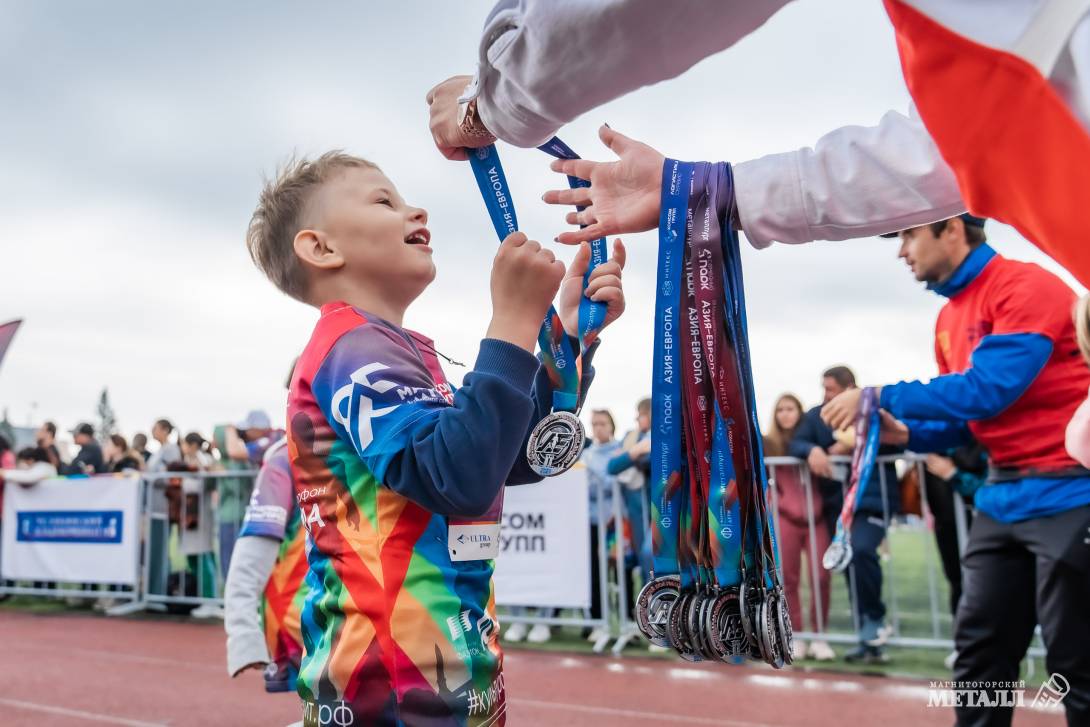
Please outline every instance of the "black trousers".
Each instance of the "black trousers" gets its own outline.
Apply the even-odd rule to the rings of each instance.
[[[598,619],[602,617],[601,599],[599,549],[598,534],[599,529],[597,525],[591,523],[590,528],[590,574],[591,582],[590,586],[591,600],[590,614],[592,619]]]
[[[1050,674],[1060,674],[1071,686],[1063,701],[1069,725],[1090,725],[1090,505],[1055,515],[1012,524],[1003,524],[979,512],[975,516],[963,562],[963,591],[956,618],[955,639],[958,655],[953,674],[956,681],[1017,681],[1019,665],[1031,641],[1036,623],[1040,623],[1047,652],[1046,667]],[[977,726],[1010,725],[1014,708],[957,708],[957,724]],[[1034,690],[1025,691],[1027,706],[1037,694]]]
[[[951,614],[955,616],[962,591],[961,557],[957,534],[954,497],[961,497],[954,492],[951,483],[927,472],[925,479],[925,484],[927,503],[934,521],[934,534],[944,574],[950,586],[949,602]],[[971,512],[966,509],[967,523],[971,526]]]
[[[886,534],[886,528],[882,516],[873,513],[859,512],[853,517],[851,529],[851,543],[853,554],[850,566],[845,574],[853,604],[861,625],[864,619],[875,621],[883,620],[887,611],[882,599],[882,571],[878,551],[879,546]]]

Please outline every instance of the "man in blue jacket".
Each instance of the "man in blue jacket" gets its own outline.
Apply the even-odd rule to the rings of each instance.
[[[990,452],[989,482],[974,493],[976,513],[962,561],[963,589],[955,626],[956,661],[953,675],[958,682],[992,684],[1015,681],[1036,624],[1040,623],[1047,652],[1047,671],[1061,675],[1069,689],[1063,700],[1069,724],[1090,724],[1090,537],[1090,473],[1069,457],[1064,443],[1065,428],[1090,384],[1090,374],[1078,351],[1071,312],[1076,295],[1060,278],[1036,265],[1001,257],[985,242],[984,220],[967,214],[900,232],[900,253],[918,281],[949,300],[939,313],[935,331],[935,355],[940,375],[927,382],[905,381],[880,387],[880,406],[899,421],[886,418],[887,437],[896,436],[916,452],[940,451],[965,443],[970,433]],[[959,725],[1010,725],[1013,707],[968,705],[956,708]],[[859,397],[849,390],[827,404],[822,416],[834,428],[855,417]],[[988,700],[1001,704],[1003,696],[988,688]]]

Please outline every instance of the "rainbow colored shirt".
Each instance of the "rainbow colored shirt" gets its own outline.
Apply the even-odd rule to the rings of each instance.
[[[430,340],[342,303],[327,304],[296,369],[288,397],[289,447],[297,500],[309,538],[308,594],[301,617],[305,654],[298,681],[306,725],[441,725],[481,727],[504,724],[506,706],[492,584],[493,563],[488,550],[469,552],[461,544],[497,536],[502,485],[535,480],[522,452],[530,427],[547,411],[552,392],[536,358],[512,344],[485,338],[473,369],[457,391],[446,381]]]
[[[300,510],[296,503],[286,440],[280,439],[264,453],[264,462],[256,480],[239,537],[252,536],[267,537],[282,541],[277,559],[263,594],[262,614],[266,643],[272,660],[265,672],[266,690],[273,692],[296,690],[296,679],[302,658],[301,611],[308,590],[304,581],[308,569],[305,551],[305,531],[301,526]]]

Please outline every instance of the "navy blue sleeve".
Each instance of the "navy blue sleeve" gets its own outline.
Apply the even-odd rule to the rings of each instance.
[[[1053,343],[1046,335],[1035,333],[1010,333],[984,336],[972,354],[969,368],[964,372],[941,375],[925,383],[918,381],[904,382],[883,386],[880,405],[899,419],[918,419],[968,421],[985,419],[996,416],[1016,401],[1034,381],[1052,354]]]
[[[814,447],[826,448],[818,443],[819,435],[816,424],[817,414],[813,410],[805,413],[789,445],[788,450],[789,455],[801,459],[806,459]]]
[[[611,475],[617,475],[633,466],[635,464],[626,449],[616,456],[610,459],[607,465],[607,472]]]
[[[904,420],[904,424],[909,428],[909,439],[907,448],[913,452],[921,453],[944,452],[970,443],[972,438],[966,422],[962,421],[940,420]]]
[[[447,385],[437,387],[416,352],[385,328],[365,324],[343,335],[328,354],[312,384],[316,399],[341,439],[350,443],[373,475],[386,486],[431,511],[445,515],[475,516],[488,512],[518,458],[535,408],[530,389],[540,366],[536,358],[516,345],[492,339],[483,339],[475,366],[454,394]]]

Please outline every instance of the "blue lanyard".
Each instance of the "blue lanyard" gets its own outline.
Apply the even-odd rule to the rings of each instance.
[[[722,297],[726,292],[721,280],[716,280],[717,271],[723,269],[722,246],[723,229],[720,223],[723,213],[722,165],[709,165],[706,200],[696,209],[696,223],[700,228],[692,239],[698,307],[701,313],[703,354],[710,381],[707,388],[712,403],[713,425],[711,446],[710,491],[707,505],[711,558],[717,587],[736,586],[741,580],[742,541],[740,527],[740,507],[737,473],[728,435],[729,426],[721,405],[727,399],[728,383],[722,379],[729,374],[720,367],[727,343],[724,334]]]
[[[681,319],[679,309],[684,247],[684,230],[689,190],[693,173],[693,164],[667,160],[663,167],[662,201],[660,214],[657,283],[655,294],[654,356],[652,390],[652,464],[649,490],[652,515],[653,564],[656,577],[679,574],[678,545],[683,495],[682,480],[681,417],[682,413],[679,348]]]
[[[773,519],[767,508],[768,486],[767,473],[763,463],[763,446],[757,414],[750,352],[739,239],[737,233],[730,224],[729,210],[720,210],[727,222],[727,234],[723,235],[722,244],[724,263],[724,312],[731,338],[735,345],[738,376],[745,400],[744,406],[747,420],[743,426],[752,458],[749,467],[754,482],[757,486],[752,494],[756,521],[748,534],[753,537],[746,547],[754,549],[746,560],[760,561],[766,587],[771,587],[778,582],[776,563],[778,559],[778,546]],[[718,184],[726,189],[733,186],[732,168],[726,164],[717,164]],[[720,200],[727,200],[731,195],[721,195]]]
[[[537,335],[543,363],[553,386],[553,410],[574,412],[579,408],[583,356],[597,337],[605,318],[607,307],[605,303],[595,302],[582,295],[579,304],[579,350],[577,354],[564,330],[561,320],[554,307],[550,306]],[[468,150],[472,169],[497,236],[501,242],[510,234],[518,230],[518,222],[510,189],[495,144],[480,148]],[[606,259],[605,241],[603,237],[591,243],[591,260],[583,280],[584,291],[594,269]],[[559,139],[555,137],[540,149],[559,158],[574,159],[579,157]],[[568,177],[571,187],[590,185],[584,180]]]
[[[579,314],[580,347],[583,352],[589,347],[604,323],[608,307],[605,303],[591,301],[585,296],[580,297]],[[590,242],[590,263],[582,281],[585,290],[593,270],[608,259],[608,250],[604,236]],[[556,158],[568,160],[580,158],[575,152],[557,137],[553,137],[550,141],[538,148]],[[587,188],[591,186],[589,181],[568,175],[567,178],[570,188]],[[577,211],[582,211],[584,207],[576,206]]]

